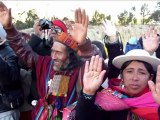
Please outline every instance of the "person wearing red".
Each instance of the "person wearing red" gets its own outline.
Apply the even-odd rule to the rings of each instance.
[[[92,56],[90,63],[86,62],[85,70],[83,80],[84,86],[79,98],[76,108],[76,120],[90,120],[88,119],[97,120],[107,120],[105,119],[112,120],[139,120],[143,119],[148,120],[159,120],[160,114],[159,99],[158,101],[159,96],[158,94],[159,68],[157,73],[157,86],[155,87],[152,81],[154,76],[154,71],[156,71],[158,66],[160,63],[159,59],[150,55],[147,51],[140,49],[135,49],[128,52],[127,54],[118,56],[113,59],[113,65],[121,70],[121,79],[113,78],[108,81],[108,87],[104,88],[101,92],[97,91],[103,79],[104,73],[105,75],[105,70],[102,70],[102,58],[99,58],[99,56]],[[154,31],[146,38],[154,37],[157,39],[154,35]],[[150,86],[152,93],[149,88]],[[149,86],[148,85],[149,82]]]
[[[32,51],[31,47],[23,42],[21,33],[16,30],[12,23],[12,19],[11,12],[1,1],[0,4],[0,20],[7,34],[7,38],[11,46],[20,59],[30,68],[36,72],[37,83],[38,93],[40,98],[34,109],[32,113],[33,113],[33,119],[44,119],[44,120],[48,118],[53,119],[61,119],[62,113],[63,108],[69,105],[75,101],[78,95],[77,88],[82,85],[81,82],[81,78],[83,74],[83,61],[90,59],[92,55],[100,54],[99,50],[96,46],[92,45],[90,40],[86,39],[88,24],[88,17],[85,12],[85,10],[77,9],[75,11],[75,21],[74,28],[69,27],[70,34],[65,33],[63,32],[58,35],[52,46],[51,51],[51,56],[41,56]],[[78,57],[83,57],[82,60]],[[78,77],[80,81],[78,83]]]

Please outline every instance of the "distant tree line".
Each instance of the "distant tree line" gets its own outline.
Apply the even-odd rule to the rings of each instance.
[[[141,7],[140,13],[141,17],[140,21],[142,25],[146,24],[155,23],[159,23],[160,21],[160,2],[157,2],[157,5],[155,6],[155,10],[151,12],[148,7],[148,4],[144,3]],[[17,19],[13,18],[14,23],[17,28],[17,29],[22,30],[20,29],[25,29],[33,27],[34,21],[35,19],[39,18],[34,9],[31,10],[22,12],[23,13],[18,13],[19,18],[21,18],[22,15],[25,14],[27,15],[24,22],[20,19],[21,20],[15,20]],[[118,20],[118,24],[121,25],[137,25],[138,20],[135,15],[136,11],[136,7],[134,5],[129,11],[125,10],[117,16]],[[111,15],[105,15],[104,13],[100,13],[96,10],[93,15],[92,18],[89,22],[90,25],[99,25],[105,20],[111,20]],[[58,19],[58,18],[54,16],[49,19]],[[61,20],[67,20],[70,18],[65,17]],[[70,21],[73,22],[75,21]]]

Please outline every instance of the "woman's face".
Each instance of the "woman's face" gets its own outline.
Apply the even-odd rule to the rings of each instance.
[[[144,90],[144,88],[148,85],[148,81],[152,79],[152,77],[150,77],[150,75],[143,63],[138,61],[133,61],[123,70],[122,75],[123,79],[126,90],[129,95],[133,96],[139,93]]]

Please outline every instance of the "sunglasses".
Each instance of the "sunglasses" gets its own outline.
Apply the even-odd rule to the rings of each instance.
[[[62,32],[63,31],[59,28],[53,27],[51,29],[51,33],[53,34],[57,34]]]

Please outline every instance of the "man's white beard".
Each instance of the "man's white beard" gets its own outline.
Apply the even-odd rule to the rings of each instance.
[[[63,71],[60,69],[65,67],[69,64],[69,60],[68,60],[64,63],[61,62],[61,63],[60,67],[58,67],[54,65],[53,66],[54,71]]]
[[[60,71],[60,67],[54,66],[53,67],[54,71]]]
[[[54,71],[61,71],[60,68],[61,68],[63,64],[60,60],[59,63],[59,65],[58,66],[54,65],[53,66]]]

